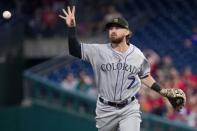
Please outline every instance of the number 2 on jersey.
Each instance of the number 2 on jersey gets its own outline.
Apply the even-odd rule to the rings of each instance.
[[[133,76],[129,76],[128,79],[132,81],[131,82],[127,88],[128,89],[130,89],[131,88],[135,81],[135,77]]]

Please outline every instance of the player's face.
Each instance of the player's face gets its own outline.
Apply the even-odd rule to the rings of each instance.
[[[129,34],[129,30],[118,26],[111,26],[109,29],[109,39],[111,43],[118,44],[124,40],[125,38],[126,40],[126,36]]]

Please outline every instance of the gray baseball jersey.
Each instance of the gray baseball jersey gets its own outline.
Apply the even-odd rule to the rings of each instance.
[[[111,47],[110,43],[106,44],[89,44],[81,43],[81,47],[82,59],[91,63],[92,66],[95,74],[96,84],[99,90],[98,95],[99,93],[99,96],[109,101],[120,101],[128,98],[129,97],[134,96],[139,90],[141,86],[141,82],[140,78],[141,78],[147,75],[150,71],[150,67],[145,57],[141,51],[135,46],[131,44],[130,44],[129,48],[126,52],[122,53],[116,51]]]

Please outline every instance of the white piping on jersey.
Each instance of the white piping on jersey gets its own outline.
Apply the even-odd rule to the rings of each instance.
[[[121,101],[121,97],[123,84],[125,74],[125,70],[124,69],[123,74],[122,82],[121,86],[120,99]],[[135,48],[134,47],[135,47],[134,45],[132,50],[128,55],[127,53],[127,57],[126,55],[125,59],[124,63],[126,63],[127,59],[128,56],[133,53]]]
[[[119,76],[119,71],[121,70],[118,70],[116,81],[115,89],[114,98],[114,102],[116,99],[116,89]],[[119,58],[119,63],[121,61]]]

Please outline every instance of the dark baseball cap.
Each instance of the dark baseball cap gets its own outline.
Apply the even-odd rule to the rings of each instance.
[[[107,24],[105,26],[106,29],[109,29],[111,26],[115,25],[119,26],[123,28],[129,29],[129,25],[126,19],[122,17],[117,17],[119,18],[113,18],[111,21],[107,22]]]

